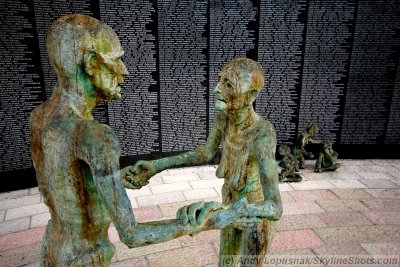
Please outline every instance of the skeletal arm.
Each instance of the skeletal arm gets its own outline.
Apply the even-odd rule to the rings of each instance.
[[[122,241],[129,247],[137,247],[150,244],[164,242],[183,235],[192,233],[193,227],[189,225],[184,227],[176,220],[159,221],[146,223],[139,223],[135,220],[131,205],[121,181],[119,166],[120,148],[115,134],[106,126],[100,124],[90,123],[83,126],[76,143],[78,158],[86,163],[89,167],[95,185],[95,189],[99,197],[104,204],[106,211],[110,215]]]
[[[144,161],[140,160],[132,167],[131,177],[146,177],[140,179],[148,179],[157,173],[162,171],[166,169],[172,168],[205,164],[212,160],[216,153],[221,142],[224,129],[225,121],[224,115],[219,113],[216,116],[215,122],[213,128],[210,133],[205,144],[200,146],[194,150],[183,153],[175,156],[167,157],[161,159],[148,161]]]

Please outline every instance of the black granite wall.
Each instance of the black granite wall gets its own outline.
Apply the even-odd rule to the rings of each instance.
[[[255,104],[257,112],[274,123],[278,136],[278,142],[289,144],[312,122],[319,124],[323,137],[333,143],[342,157],[400,157],[400,109],[400,1],[366,0],[144,0],[3,0],[0,12],[0,142],[0,191],[32,186],[35,182],[30,155],[28,118],[31,110],[51,96],[55,81],[55,76],[50,66],[45,49],[45,36],[51,22],[62,15],[77,12],[97,17],[113,27],[118,34],[126,53],[123,59],[131,73],[124,85],[121,100],[103,104],[95,109],[95,119],[111,126],[119,137],[122,148],[122,165],[133,163],[139,158],[154,158],[192,149],[205,142],[215,117],[213,88],[216,84],[218,71],[230,59],[237,56],[247,56],[260,62],[265,68],[266,87]]]

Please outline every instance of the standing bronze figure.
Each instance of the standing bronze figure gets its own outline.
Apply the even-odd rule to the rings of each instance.
[[[201,206],[198,213],[190,215],[190,223],[182,224],[179,220],[139,223],[135,220],[124,186],[133,189],[137,189],[146,184],[149,179],[137,179],[131,175],[132,166],[119,170],[120,147],[116,136],[109,126],[93,121],[92,111],[97,104],[101,102],[120,98],[120,86],[128,72],[121,58],[124,53],[118,38],[114,31],[105,24],[88,16],[74,14],[62,17],[52,24],[47,37],[47,48],[51,63],[57,76],[57,81],[52,97],[36,108],[31,115],[31,151],[39,188],[45,204],[49,207],[51,218],[47,226],[41,252],[41,266],[108,266],[115,251],[113,244],[108,240],[108,226],[113,222],[123,243],[132,248],[167,241],[183,235],[196,233],[202,230],[221,228],[248,220],[243,210],[244,202],[239,202],[228,208],[224,208],[212,202]],[[203,223],[197,224],[200,215]]]
[[[222,144],[222,157],[215,175],[225,180],[222,190],[223,202],[223,207],[230,207],[234,203],[241,201],[248,202],[241,211],[248,217],[247,224],[237,225],[231,225],[223,229],[221,233],[220,252],[220,266],[230,265],[225,259],[242,255],[256,257],[258,261],[253,261],[256,266],[263,266],[263,260],[272,241],[275,230],[275,221],[282,216],[282,205],[280,196],[278,175],[275,158],[276,142],[276,135],[274,127],[270,122],[265,120],[254,111],[253,103],[264,85],[264,75],[261,65],[254,61],[246,58],[237,58],[230,61],[222,70],[219,75],[219,82],[215,88],[217,113],[213,128],[205,144],[192,151],[175,156],[152,161],[140,161],[135,165],[133,173],[144,179],[168,168],[204,164],[212,160],[220,144]],[[206,204],[199,203],[180,209],[178,215],[182,222],[187,222],[186,217]]]

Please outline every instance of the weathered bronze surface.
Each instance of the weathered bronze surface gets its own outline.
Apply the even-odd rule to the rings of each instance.
[[[339,169],[340,165],[337,161],[338,157],[338,153],[332,149],[332,145],[330,144],[325,144],[323,150],[320,152],[316,162],[315,168],[315,172],[330,171],[335,171],[338,167]]]
[[[291,148],[285,145],[280,145],[278,149],[278,154],[282,157],[283,157],[279,164],[282,168],[281,172],[279,175],[279,180],[281,183],[286,182],[299,182],[303,179],[302,178],[297,172],[299,171],[298,161],[296,157],[291,153]]]
[[[324,141],[318,136],[319,128],[316,124],[311,124],[307,129],[305,133],[303,133],[299,136],[296,144],[293,150],[294,155],[295,155],[299,162],[299,168],[304,170],[305,166],[305,157],[312,159],[314,158],[314,157],[313,153],[305,151],[305,146],[308,144],[324,144]]]
[[[118,99],[120,95],[120,86],[128,72],[121,58],[124,52],[117,36],[110,27],[91,17],[75,14],[59,18],[50,28],[47,39],[47,47],[50,60],[57,76],[57,83],[50,99],[34,109],[31,115],[31,144],[32,156],[40,191],[46,205],[50,208],[51,219],[47,226],[41,252],[41,266],[108,266],[115,250],[108,237],[107,231],[112,220],[122,241],[131,248],[170,240],[183,235],[196,233],[202,230],[222,228],[228,225],[240,225],[247,221],[247,209],[250,217],[260,209],[259,213],[275,219],[279,216],[258,208],[245,208],[246,201],[237,202],[235,206],[223,207],[218,203],[197,203],[185,213],[186,222],[180,214],[180,220],[173,220],[144,223],[136,223],[125,188],[137,189],[148,183],[148,177],[132,177],[132,167],[119,170],[120,147],[116,136],[110,128],[93,120],[92,111],[96,104],[108,100]],[[279,195],[274,188],[265,185],[264,191],[270,197],[268,190],[272,189],[274,199],[278,199]],[[264,164],[262,168],[263,178],[268,172],[268,165]],[[260,151],[262,158],[273,155],[270,151],[266,156]],[[274,137],[271,137],[271,150],[274,144]],[[280,201],[275,205],[280,209]],[[197,224],[198,218],[203,223]]]
[[[282,205],[278,186],[279,182],[275,158],[276,140],[276,134],[273,125],[257,114],[253,108],[253,103],[264,85],[264,75],[261,65],[252,60],[245,58],[237,58],[229,62],[220,73],[220,80],[215,88],[217,112],[213,128],[205,144],[192,151],[175,156],[152,161],[140,161],[134,166],[133,173],[145,181],[149,177],[168,168],[204,164],[212,160],[220,144],[222,144],[222,155],[219,167],[216,172],[217,177],[225,179],[222,191],[223,200],[222,211],[231,207],[240,206],[241,213],[246,215],[247,221],[242,219],[242,223],[231,224],[222,230],[220,250],[220,266],[225,266],[224,256],[252,256],[260,259],[264,258],[273,238],[275,230],[275,221],[282,216]],[[195,204],[179,209],[178,216],[183,224],[188,222],[187,216],[193,216],[202,205]],[[254,265],[262,267],[263,261],[261,260]],[[197,223],[201,224],[202,217],[200,215]]]

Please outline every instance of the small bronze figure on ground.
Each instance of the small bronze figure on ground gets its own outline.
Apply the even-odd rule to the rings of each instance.
[[[279,176],[279,180],[281,183],[286,182],[299,182],[303,179],[302,178],[298,172],[299,170],[298,161],[296,157],[291,153],[291,148],[285,145],[280,145],[278,149],[278,154],[282,157],[283,157],[279,164],[282,168],[281,172]]]
[[[318,137],[319,127],[315,124],[311,124],[307,129],[305,133],[301,134],[298,138],[297,142],[293,150],[293,154],[295,155],[299,162],[299,168],[301,169],[305,169],[305,157],[308,158],[313,159],[314,157],[313,153],[309,152],[305,150],[305,146],[309,144],[317,144],[321,145],[325,143],[322,139]]]
[[[315,172],[332,171],[334,171],[340,167],[340,164],[337,162],[338,158],[338,153],[332,149],[332,145],[330,144],[325,144],[323,149],[324,150],[320,152],[316,162],[315,168]]]
[[[133,173],[139,176],[148,177],[168,168],[205,164],[213,159],[220,144],[222,144],[222,154],[220,163],[215,175],[225,180],[222,190],[223,208],[229,207],[237,201],[248,201],[242,212],[248,217],[248,224],[228,226],[222,230],[220,245],[220,266],[225,266],[224,257],[247,256],[251,255],[259,260],[254,262],[256,266],[263,266],[263,260],[272,241],[275,230],[275,221],[282,216],[282,205],[279,190],[279,182],[277,168],[275,159],[276,137],[274,126],[256,113],[253,108],[253,103],[264,85],[264,75],[261,65],[254,61],[246,58],[237,58],[229,62],[222,70],[219,75],[219,82],[215,88],[217,113],[213,128],[205,144],[192,151],[175,156],[153,161],[140,161],[135,165]],[[178,216],[182,222],[187,222],[187,215],[203,207],[204,203],[196,203],[190,206],[179,209]]]
[[[132,166],[119,170],[120,147],[116,136],[109,126],[93,121],[92,111],[97,104],[101,102],[120,98],[120,86],[128,72],[121,58],[124,53],[118,38],[114,31],[105,24],[88,16],[74,14],[59,18],[51,27],[47,37],[47,48],[51,63],[57,76],[57,82],[52,97],[36,108],[31,115],[31,142],[32,156],[40,191],[50,211],[51,219],[48,223],[41,251],[41,266],[108,266],[115,251],[113,244],[108,240],[108,226],[113,222],[123,243],[132,248],[167,241],[183,235],[196,233],[202,230],[221,228],[230,225],[240,225],[248,221],[249,217],[256,217],[256,207],[252,209],[245,207],[245,201],[238,202],[228,208],[224,208],[218,203],[212,202],[195,209],[189,208],[187,219],[191,222],[183,224],[179,220],[139,223],[135,220],[124,186],[133,189],[137,189],[148,183],[148,179],[137,179],[131,175]],[[260,211],[261,216],[268,212]],[[212,211],[218,209],[218,214]]]

